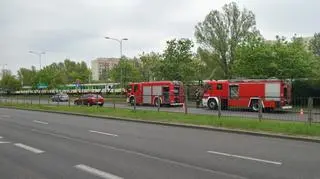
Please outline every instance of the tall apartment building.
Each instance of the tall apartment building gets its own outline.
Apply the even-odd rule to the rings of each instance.
[[[101,80],[101,75],[105,72],[112,69],[113,68],[119,63],[119,58],[98,58],[96,59],[91,61],[91,62],[92,80],[96,81]]]

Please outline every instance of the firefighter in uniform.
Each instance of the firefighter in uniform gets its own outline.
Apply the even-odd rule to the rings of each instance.
[[[201,97],[201,93],[199,88],[197,88],[195,92],[196,102],[196,108],[199,108],[200,107]]]

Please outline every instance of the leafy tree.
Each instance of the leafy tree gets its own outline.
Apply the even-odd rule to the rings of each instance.
[[[121,83],[121,69],[122,71],[122,83],[125,84],[129,82],[141,81],[141,75],[137,67],[134,66],[135,62],[132,60],[128,60],[127,58],[123,57],[120,61],[118,65],[117,65],[112,69],[111,69],[109,73],[112,81],[119,82]]]
[[[63,65],[64,78],[65,78],[66,83],[74,83],[78,80],[80,80],[82,82],[87,82],[89,78],[90,72],[85,62],[77,63],[69,59],[65,59]],[[61,66],[63,66],[62,65],[58,65]]]
[[[2,78],[0,82],[0,85],[2,90],[7,92],[8,93],[9,93],[13,91],[19,90],[21,86],[19,81],[15,76],[11,74],[11,72],[7,70],[3,70],[3,74]]]
[[[199,75],[201,74],[200,80],[201,79],[221,79],[225,77],[224,72],[220,65],[219,64],[219,58],[217,54],[210,53],[208,50],[200,48],[198,48],[197,52],[198,58],[202,61],[198,63],[202,64],[200,66],[201,69],[199,69],[197,74]]]
[[[209,72],[211,72],[211,70],[209,70],[205,63],[202,61],[201,60],[200,56],[197,54],[193,56],[193,58],[191,66],[194,68],[194,73],[195,71],[194,77],[190,80],[198,80],[196,81],[200,80],[207,79]]]
[[[25,86],[35,86],[37,82],[36,81],[37,72],[35,66],[32,66],[31,69],[24,68],[20,68],[17,73],[18,74],[18,78],[21,84]]]
[[[315,55],[320,56],[320,33],[315,33],[313,38],[310,40],[309,45],[310,50],[315,54]]]
[[[320,33],[315,33],[313,37],[309,42],[309,48],[313,53],[315,56],[313,62],[313,70],[314,78],[318,78],[316,79],[320,80]]]
[[[160,61],[159,70],[160,73],[162,77],[162,79],[169,80],[174,80],[185,81],[183,82],[189,81],[193,79],[196,72],[196,70],[194,67],[193,59],[193,55],[191,49],[193,45],[192,41],[188,39],[178,39],[180,40],[172,39],[174,40],[167,41],[167,46],[164,52],[163,56],[163,60]]]
[[[78,79],[84,83],[88,83],[89,81],[89,79],[91,72],[87,65],[84,61],[79,62],[81,63],[77,63],[77,66],[76,71],[78,74]]]
[[[162,58],[160,54],[153,52],[149,53],[144,53],[139,57],[141,62],[140,68],[139,70],[142,76],[142,80],[145,81],[150,81],[158,79],[159,77],[160,76],[158,67],[159,67],[161,59]]]
[[[47,79],[45,80],[49,85],[49,87],[54,87],[58,85],[65,84],[72,84],[76,82],[78,80],[82,83],[88,83],[90,74],[90,70],[88,68],[86,63],[82,61],[77,63],[77,62],[67,59],[62,63],[54,63],[44,68],[40,74],[41,74],[43,79]]]
[[[64,74],[64,70],[63,66],[56,63],[52,63],[52,64],[45,67],[40,71],[37,79],[39,80],[36,82],[47,83],[48,85],[48,87],[49,89],[56,88],[60,85],[64,84],[67,82],[65,77]]]
[[[306,48],[303,38],[294,36],[291,41],[291,42],[287,43],[287,46],[284,45],[282,49],[284,53],[284,57],[287,56],[282,62],[280,56],[279,60],[283,63],[279,64],[286,68],[282,68],[282,70],[280,74],[285,78],[292,78],[290,79],[297,78],[312,77],[312,70],[314,62],[314,58],[313,54],[307,51]]]
[[[252,38],[246,43],[241,44],[237,49],[237,60],[234,67],[234,72],[238,77],[257,78],[267,78],[271,77],[284,78],[296,78],[307,77],[311,76],[312,69],[311,68],[313,62],[313,58],[312,54],[308,52],[305,48],[302,38],[293,37],[291,41],[288,41],[283,38],[277,37],[277,41],[274,43],[266,43],[263,39],[259,38]]]
[[[89,82],[88,81],[90,73],[90,71],[87,66],[85,62],[77,63],[68,59],[67,58],[64,62],[64,71],[67,83],[74,83],[78,80],[79,80],[83,83]]]
[[[267,43],[261,38],[252,38],[245,43],[242,43],[237,49],[237,60],[234,65],[233,69],[233,73],[238,77],[255,78],[262,78],[275,77],[277,72],[278,67],[276,59],[274,55],[272,45]]]
[[[39,82],[48,84],[48,88],[50,89],[58,87],[60,85],[74,83],[78,80],[82,83],[88,83],[89,81],[90,71],[85,62],[75,62],[68,59],[67,59],[63,62],[57,63],[53,63],[41,69],[41,71],[36,71],[35,66],[30,69],[23,68],[19,69],[18,73],[18,77],[22,85],[30,85],[34,87],[32,88],[36,88],[36,87]]]
[[[315,78],[317,78],[320,82],[320,65],[319,60],[320,62],[320,57],[317,57],[314,61],[314,65],[315,63],[313,70],[314,68],[313,73],[314,75],[315,73]]]
[[[199,23],[196,27],[195,35],[197,42],[201,45],[202,53],[209,53],[206,55],[202,55],[202,57],[209,57],[203,61],[206,62],[208,66],[212,66],[213,64],[217,64],[222,70],[224,74],[222,75],[226,78],[231,78],[232,76],[231,70],[233,65],[236,60],[236,49],[239,44],[244,41],[253,34],[257,34],[255,16],[252,12],[245,9],[241,11],[235,2],[233,2],[223,6],[223,11],[214,10],[209,13],[206,17],[204,21]],[[212,68],[212,74],[216,73],[215,72],[216,68]]]

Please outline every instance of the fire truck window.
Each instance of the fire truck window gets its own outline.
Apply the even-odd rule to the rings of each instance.
[[[230,86],[230,98],[235,98],[239,97],[239,87],[237,86]]]
[[[163,87],[163,91],[164,93],[168,93],[169,91],[169,87]]]
[[[138,85],[134,85],[134,92],[137,92],[138,90]]]
[[[288,92],[286,86],[284,89],[284,97],[287,98],[288,94],[287,95]]]
[[[212,88],[213,87],[209,84],[205,84],[204,87],[205,90],[211,90]]]
[[[174,87],[174,92],[175,94],[179,94],[179,89],[181,88],[177,87]]]
[[[163,91],[164,100],[167,102],[169,99],[169,91],[170,91],[169,87],[163,87],[162,91]]]
[[[217,90],[222,90],[222,84],[217,84]]]

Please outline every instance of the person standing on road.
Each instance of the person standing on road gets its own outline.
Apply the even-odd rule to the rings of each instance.
[[[202,107],[202,103],[201,103],[204,92],[204,89],[202,83],[199,88],[197,88],[195,93],[196,101],[196,106],[197,108]]]
[[[198,87],[195,92],[196,102],[196,108],[199,108],[200,106],[200,99],[201,93],[200,95],[200,90]]]

